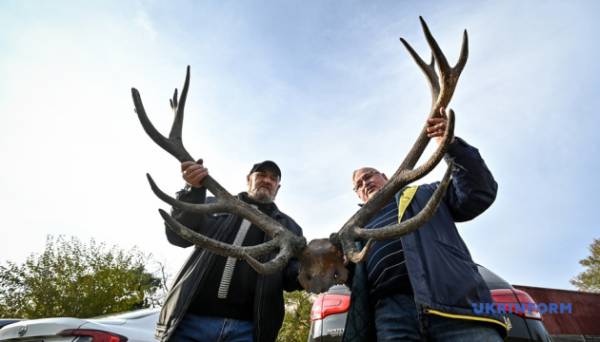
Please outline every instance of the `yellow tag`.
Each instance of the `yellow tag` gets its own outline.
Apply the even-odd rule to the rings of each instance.
[[[412,200],[418,188],[418,186],[415,186],[411,187],[405,188],[399,200],[398,209],[398,222],[401,222],[403,216],[408,206]]]

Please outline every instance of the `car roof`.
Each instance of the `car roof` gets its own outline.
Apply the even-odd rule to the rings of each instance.
[[[490,290],[499,289],[512,289],[512,286],[505,280],[493,272],[481,265],[477,264],[478,270]]]

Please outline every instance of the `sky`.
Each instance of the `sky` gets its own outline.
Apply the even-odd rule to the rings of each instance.
[[[430,54],[417,17],[423,16],[451,63],[457,60],[464,28],[469,32],[469,58],[450,105],[456,112],[456,134],[478,148],[500,186],[495,202],[488,210],[474,220],[457,225],[475,260],[514,284],[573,290],[570,280],[584,269],[577,262],[589,255],[588,247],[600,232],[595,211],[600,200],[598,148],[600,69],[600,49],[596,46],[600,3],[595,1],[189,1],[0,1],[0,154],[2,162],[0,182],[0,208],[2,215],[0,262],[22,262],[32,253],[41,253],[48,235],[74,236],[85,242],[90,239],[127,249],[137,247],[165,265],[173,276],[191,251],[167,244],[158,208],[169,208],[151,193],[144,174],[149,172],[164,191],[175,194],[183,185],[178,161],[154,144],[143,131],[134,112],[130,88],[139,89],[148,115],[162,133],[169,132],[172,115],[168,102],[175,87],[181,89],[187,64],[191,66],[191,80],[183,131],[184,146],[196,158],[203,158],[213,177],[233,193],[245,190],[245,176],[254,162],[274,159],[284,171],[277,206],[301,224],[308,239],[329,237],[357,210],[358,199],[352,190],[351,172],[368,164],[392,175],[416,138],[430,109],[430,91],[424,77],[398,39],[403,36],[426,60]],[[439,181],[445,168],[443,164],[419,183]],[[431,144],[421,161],[434,150]]]

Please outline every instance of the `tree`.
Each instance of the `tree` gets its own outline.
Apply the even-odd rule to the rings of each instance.
[[[295,292],[284,293],[285,307],[285,315],[282,327],[279,332],[277,339],[277,342],[303,342],[307,341],[310,328],[310,314],[312,303],[314,300],[313,296],[304,291],[293,291]]]
[[[159,305],[160,290],[164,289],[163,279],[146,270],[146,265],[152,257],[143,253],[136,249],[125,251],[114,246],[109,248],[103,243],[97,243],[92,239],[87,245],[73,237],[68,240],[61,236],[54,238],[48,235],[44,252],[38,255],[32,253],[22,265],[10,262],[0,266],[0,317],[36,318],[58,316],[89,317]]]
[[[591,255],[586,258],[579,261],[581,265],[587,268],[584,272],[581,273],[571,280],[571,284],[572,284],[582,291],[600,293],[600,239],[594,239],[593,243],[591,244],[589,248]]]

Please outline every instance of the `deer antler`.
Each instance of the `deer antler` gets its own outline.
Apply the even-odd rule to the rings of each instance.
[[[217,203],[201,204],[192,204],[176,200],[161,191],[149,175],[147,175],[150,184],[153,191],[159,198],[173,206],[189,211],[205,214],[210,214],[220,212],[228,212],[245,218],[264,231],[273,240],[254,246],[235,246],[212,239],[196,232],[179,223],[163,210],[158,211],[171,229],[184,238],[199,246],[207,249],[219,255],[244,259],[260,274],[270,274],[284,267],[288,260],[293,256],[298,255],[306,245],[306,241],[303,237],[295,235],[270,217],[246,203],[234,197],[213,178],[209,175],[204,178],[203,184],[217,199]],[[176,88],[170,103],[175,115],[171,130],[168,138],[164,137],[153,125],[146,114],[138,89],[132,88],[132,95],[136,113],[144,129],[151,139],[181,162],[194,160],[184,147],[181,137],[185,104],[190,80],[190,68],[188,65],[183,89],[179,100]],[[256,258],[269,253],[279,248],[277,255],[272,259],[264,263],[259,262]]]
[[[449,184],[452,164],[448,165],[444,178],[422,211],[413,218],[397,224],[376,229],[367,229],[363,228],[380,209],[391,200],[394,195],[405,186],[429,173],[440,161],[453,137],[454,121],[454,112],[450,109],[448,117],[448,122],[443,139],[434,154],[420,167],[413,169],[416,163],[421,156],[430,139],[427,134],[425,125],[413,146],[397,170],[387,183],[358,211],[346,222],[338,233],[331,238],[339,240],[346,256],[352,262],[360,262],[365,256],[373,240],[396,238],[409,233],[421,226],[434,214]],[[466,29],[463,35],[463,41],[459,59],[455,67],[450,67],[447,60],[422,17],[419,17],[427,41],[432,51],[432,59],[428,65],[403,38],[399,38],[410,54],[426,76],[432,92],[432,105],[428,118],[438,116],[441,108],[446,108],[452,97],[460,75],[466,63],[468,56],[468,41]],[[354,242],[359,239],[368,240],[362,250],[358,250]],[[439,71],[439,78],[435,68],[436,63]]]
[[[380,209],[402,188],[430,172],[440,161],[453,137],[455,113],[449,109],[447,126],[442,141],[432,156],[422,166],[414,167],[429,142],[425,126],[409,152],[389,181],[356,213],[345,223],[338,233],[334,233],[328,241],[320,240],[307,248],[305,238],[295,235],[266,215],[234,197],[210,176],[204,178],[203,185],[217,197],[217,203],[193,204],[176,200],[159,189],[148,174],[148,179],[154,193],[165,202],[183,210],[206,214],[226,212],[244,217],[264,231],[272,240],[255,246],[234,246],[209,238],[182,225],[161,209],[160,213],[169,227],[182,237],[199,246],[221,255],[245,259],[258,273],[267,274],[283,268],[292,255],[301,259],[300,281],[307,290],[318,292],[325,290],[333,283],[344,282],[347,276],[338,250],[333,246],[339,242],[348,260],[357,263],[364,258],[373,240],[396,238],[414,231],[424,224],[433,215],[445,193],[450,180],[452,163],[448,167],[440,184],[422,211],[410,219],[400,223],[376,229],[363,228]],[[443,53],[430,32],[424,20],[420,17],[421,24],[432,53],[431,63],[427,64],[402,37],[403,44],[426,76],[432,92],[432,104],[428,119],[437,116],[441,108],[446,108],[451,99],[460,75],[466,63],[468,55],[468,43],[466,30],[464,34],[461,52],[457,65],[450,67]],[[132,88],[132,94],[137,114],[144,129],[155,142],[181,162],[194,160],[184,147],[181,138],[183,115],[191,71],[188,65],[185,83],[179,100],[176,88],[170,105],[176,114],[168,139],[158,132],[147,117],[138,91]],[[256,258],[278,250],[277,255],[269,262],[261,263]],[[355,245],[357,239],[368,240],[366,245],[359,251]],[[329,256],[325,262],[323,255]],[[436,64],[440,75],[435,70]]]

